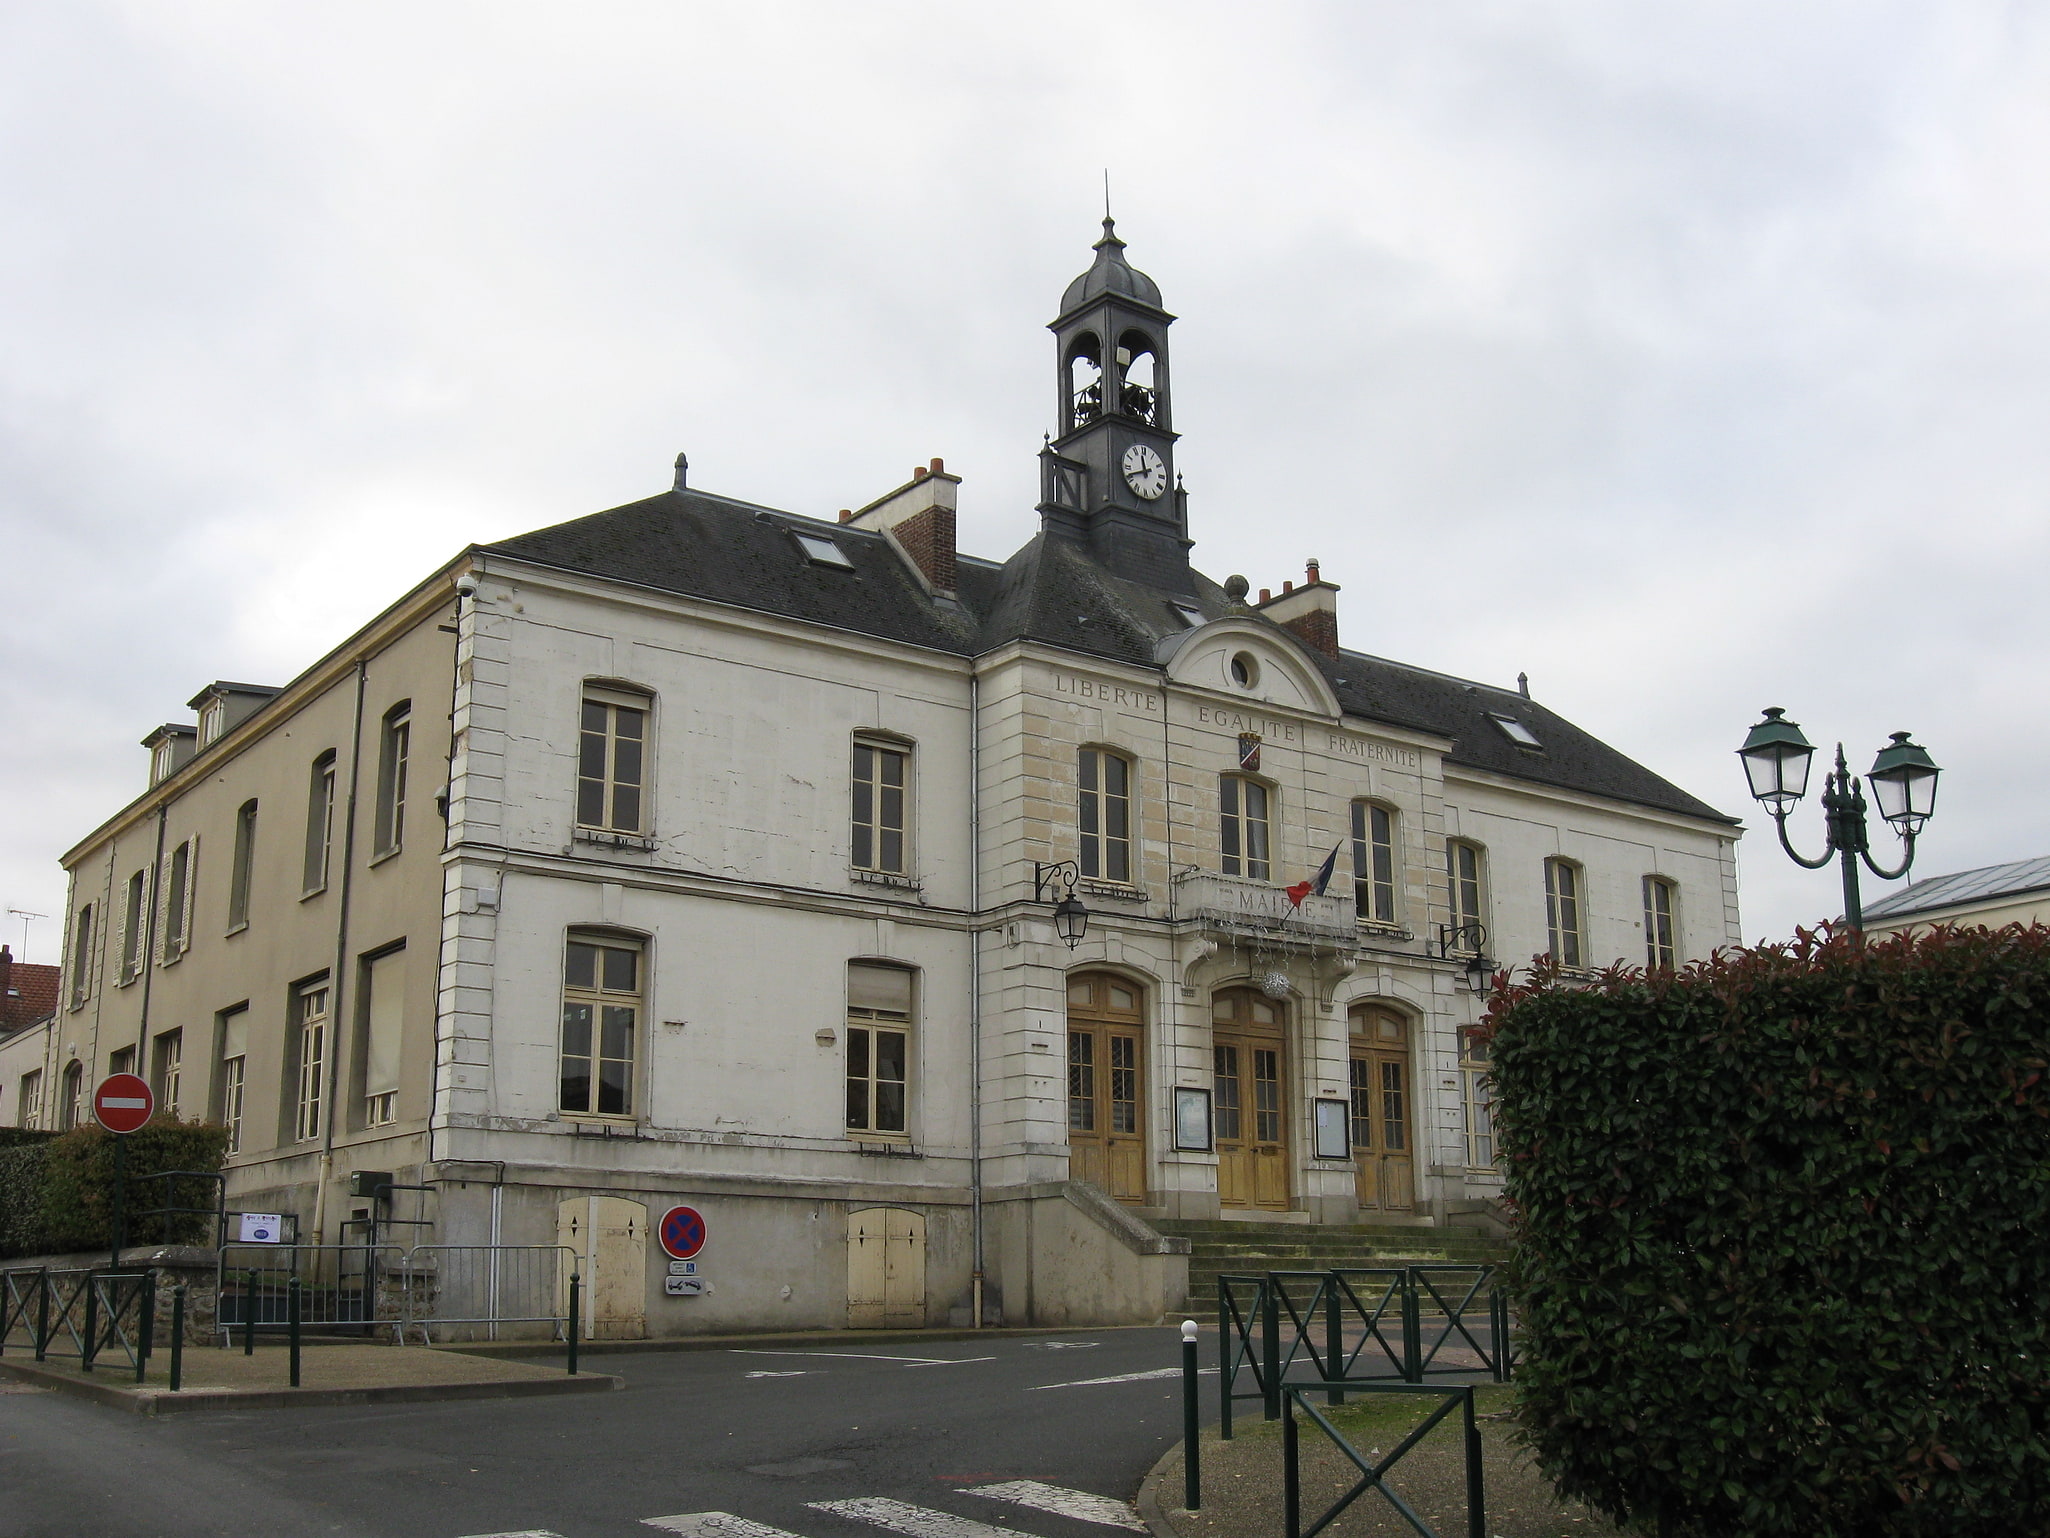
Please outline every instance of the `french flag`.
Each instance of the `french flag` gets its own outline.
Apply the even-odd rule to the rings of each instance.
[[[1309,895],[1324,895],[1334,874],[1336,857],[1342,845],[1342,841],[1329,853],[1313,878],[1295,884],[1285,889],[1292,908],[1299,908],[1302,901]]]

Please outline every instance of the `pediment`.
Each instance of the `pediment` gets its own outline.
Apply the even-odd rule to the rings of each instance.
[[[1171,682],[1239,700],[1336,718],[1342,709],[1327,680],[1293,643],[1265,624],[1232,616],[1207,623],[1166,639],[1157,652]],[[1250,682],[1239,677],[1233,663],[1249,663]]]

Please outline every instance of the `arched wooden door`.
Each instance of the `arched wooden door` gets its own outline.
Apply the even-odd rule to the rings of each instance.
[[[869,1208],[848,1212],[848,1327],[853,1328],[891,1328],[922,1327],[926,1321],[926,1222],[923,1214],[900,1208]]]
[[[1287,1011],[1284,1005],[1249,987],[1221,990],[1213,998],[1214,1119],[1220,1205],[1228,1208],[1287,1210],[1291,1203],[1289,1128],[1285,1089]]]
[[[1121,1202],[1140,1204],[1146,1200],[1145,1117],[1143,1107],[1143,992],[1127,980],[1103,973],[1081,973],[1069,978],[1067,988],[1067,1063],[1068,1131],[1071,1177],[1092,1181]]]
[[[1357,1197],[1363,1209],[1407,1213],[1414,1210],[1410,1033],[1404,1016],[1384,1006],[1360,1005],[1351,1010],[1350,1069],[1351,1140],[1356,1167]]]
[[[585,1335],[590,1338],[636,1339],[646,1336],[646,1246],[647,1212],[644,1203],[607,1196],[577,1196],[558,1204],[558,1243],[574,1250],[582,1280]]]

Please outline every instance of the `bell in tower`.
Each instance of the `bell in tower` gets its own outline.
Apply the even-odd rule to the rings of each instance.
[[[1179,589],[1189,586],[1185,499],[1175,475],[1167,331],[1175,318],[1161,306],[1159,289],[1150,277],[1129,265],[1112,219],[1106,216],[1092,267],[1068,285],[1051,328],[1057,340],[1057,427],[1042,455],[1042,520],[1046,531],[1087,542],[1103,563],[1122,576]]]

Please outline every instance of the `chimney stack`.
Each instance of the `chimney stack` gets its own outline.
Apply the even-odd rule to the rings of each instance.
[[[930,592],[951,595],[957,590],[956,513],[960,478],[945,471],[943,458],[934,457],[928,465],[914,468],[911,481],[851,514],[842,511],[842,521],[856,528],[880,531]]]
[[[1339,654],[1336,596],[1338,585],[1322,581],[1319,561],[1312,557],[1306,563],[1306,582],[1299,588],[1285,581],[1280,597],[1270,597],[1268,590],[1262,589],[1259,607],[1263,613],[1293,633],[1309,647],[1335,660]]]

